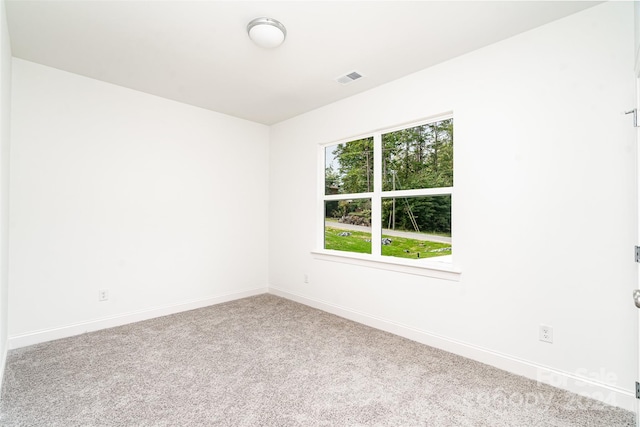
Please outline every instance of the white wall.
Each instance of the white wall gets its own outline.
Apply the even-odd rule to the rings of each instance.
[[[638,1],[634,1],[634,17],[635,39],[635,67],[636,75],[640,76],[640,4]]]
[[[598,6],[375,89],[271,127],[270,172],[270,289],[276,293],[517,372],[633,409],[632,392],[636,378],[637,329],[631,294],[637,283],[632,253],[636,234],[634,135],[629,117],[622,113],[634,105],[633,4],[612,2]],[[455,133],[454,256],[462,268],[461,281],[448,281],[314,259],[317,174],[317,145],[445,112],[454,111]],[[555,335],[553,345],[538,341],[539,324],[552,325]],[[303,283],[303,274],[309,273],[310,284]],[[587,376],[588,382],[572,381]]]
[[[12,108],[10,286],[9,333],[12,348],[23,345],[262,292],[267,290],[267,255],[268,127],[160,98],[14,58]],[[109,301],[98,302],[98,290],[109,289]]]
[[[5,364],[5,360],[8,347],[7,341],[8,335],[8,267],[9,245],[8,237],[9,219],[9,162],[10,128],[11,86],[11,49],[5,11],[5,3],[0,1],[0,385],[1,387]]]

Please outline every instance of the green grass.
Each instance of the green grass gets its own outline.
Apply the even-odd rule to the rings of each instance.
[[[325,249],[371,254],[371,234],[366,232],[345,230],[331,227],[325,227]],[[343,232],[348,232],[352,235],[344,237],[338,235]]]
[[[452,254],[450,244],[383,235],[382,238],[391,238],[392,244],[382,246],[382,255],[413,259],[434,257]],[[366,232],[345,230],[331,227],[325,227],[325,249],[371,254],[371,234]],[[352,234],[349,236],[339,236],[339,234],[346,231]]]

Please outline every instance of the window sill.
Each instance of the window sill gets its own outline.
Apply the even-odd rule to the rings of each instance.
[[[377,257],[370,255],[328,250],[315,250],[311,252],[314,258],[320,260],[350,264],[410,274],[455,281],[460,281],[461,269],[457,266],[450,263],[426,259],[422,260],[405,260],[401,258],[389,257]]]

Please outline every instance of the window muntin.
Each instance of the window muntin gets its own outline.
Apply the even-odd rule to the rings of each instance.
[[[434,258],[441,262],[451,262],[452,255],[451,240],[451,211],[453,187],[453,118],[446,117],[395,130],[378,132],[356,139],[323,147],[324,183],[323,208],[323,248],[328,250],[372,255],[373,259],[377,257],[414,259],[420,262]]]

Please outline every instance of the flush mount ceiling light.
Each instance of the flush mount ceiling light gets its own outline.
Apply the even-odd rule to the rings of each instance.
[[[284,41],[286,37],[286,29],[282,23],[274,19],[264,17],[260,17],[252,20],[247,26],[247,31],[251,40],[259,46],[265,48],[274,48],[280,46]]]

